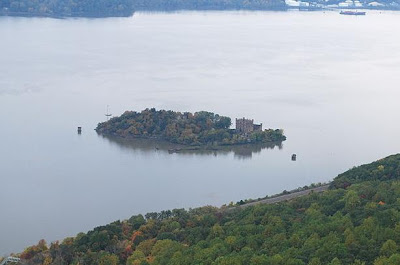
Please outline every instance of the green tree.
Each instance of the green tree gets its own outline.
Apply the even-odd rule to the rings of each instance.
[[[142,251],[138,250],[137,250],[132,253],[132,254],[127,260],[126,265],[139,265],[144,261],[146,261],[146,257],[144,253]]]
[[[117,265],[119,264],[119,260],[118,256],[117,256],[113,254],[103,254],[99,259],[98,264],[101,265]]]
[[[398,251],[398,247],[395,241],[394,241],[390,239],[383,244],[380,250],[380,254],[384,256],[389,257],[393,254],[394,254]]]
[[[342,263],[338,258],[334,258],[329,264],[330,265],[342,265]]]

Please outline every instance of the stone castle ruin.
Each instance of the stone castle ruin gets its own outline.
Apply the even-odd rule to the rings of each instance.
[[[262,123],[260,124],[254,124],[254,120],[252,119],[247,119],[243,118],[239,119],[236,118],[236,132],[242,134],[248,134],[254,131],[262,131]]]

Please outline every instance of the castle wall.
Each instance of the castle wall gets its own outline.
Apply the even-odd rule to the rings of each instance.
[[[256,131],[262,131],[262,123],[260,124],[254,124],[253,126],[253,130]]]
[[[253,120],[243,118],[241,119],[236,119],[236,129],[239,133],[246,134],[252,132],[254,129]]]
[[[242,119],[236,119],[236,130],[237,132],[242,134],[246,134],[250,133],[254,131],[262,131],[262,124],[254,124],[254,120],[250,119],[240,118]]]

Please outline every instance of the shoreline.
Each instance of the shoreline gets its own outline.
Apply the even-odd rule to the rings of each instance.
[[[38,13],[20,12],[0,11],[0,17],[12,17],[35,18],[42,18],[65,19],[73,18],[77,19],[82,18],[94,19],[113,18],[128,18],[133,17],[137,13],[168,13],[191,12],[220,12],[218,11],[235,12],[243,11],[250,12],[261,12],[265,11],[278,12],[299,11],[306,12],[316,12],[321,11],[325,12],[327,11],[338,12],[342,10],[358,10],[381,11],[400,11],[400,5],[398,8],[388,7],[316,7],[312,6],[308,7],[294,7],[288,6],[284,8],[276,8],[254,9],[247,8],[241,9],[164,9],[150,10],[142,9],[136,10],[130,14],[113,15],[83,14],[44,14]]]
[[[48,14],[36,13],[22,12],[0,11],[0,17],[14,17],[35,18],[50,18],[57,19],[78,18],[88,18],[93,19],[100,18],[98,19],[105,18],[128,18],[133,16],[134,12],[130,14],[118,15],[110,15],[88,14]]]
[[[123,137],[118,135],[114,135],[99,133],[97,132],[98,136],[104,137],[104,138],[120,140],[126,141],[145,140],[159,142],[160,144],[163,143],[170,144],[172,148],[165,149],[164,147],[159,149],[164,149],[169,151],[174,149],[176,152],[187,151],[195,151],[199,150],[200,151],[204,150],[213,151],[217,151],[221,150],[225,148],[234,147],[243,147],[248,146],[250,147],[260,145],[264,145],[268,146],[269,145],[280,146],[284,141],[253,142],[240,143],[230,144],[218,144],[210,143],[199,145],[182,144],[169,141],[162,137],[152,136],[137,136]],[[158,150],[158,145],[154,147]]]
[[[300,197],[308,195],[312,193],[321,193],[326,191],[329,190],[330,184],[331,183],[326,183],[328,184],[322,184],[319,186],[314,187],[310,187],[306,189],[297,191],[291,191],[285,194],[280,193],[282,194],[273,195],[271,196],[260,200],[252,201],[232,207],[233,208],[229,207],[228,209],[241,208],[245,208],[251,206],[253,206],[259,204],[274,204],[276,203],[289,201]]]

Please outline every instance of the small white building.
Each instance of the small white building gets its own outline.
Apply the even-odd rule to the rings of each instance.
[[[286,5],[290,7],[308,7],[311,5],[307,2],[305,2],[293,0],[285,0]]]
[[[362,7],[363,5],[360,1],[356,0],[354,1],[352,2],[354,2],[354,6],[357,7]]]
[[[375,1],[375,2],[368,3],[368,6],[375,7],[380,7],[385,5],[381,3]]]
[[[339,3],[339,7],[361,7],[363,6],[361,2],[358,0],[347,0],[344,2]]]

